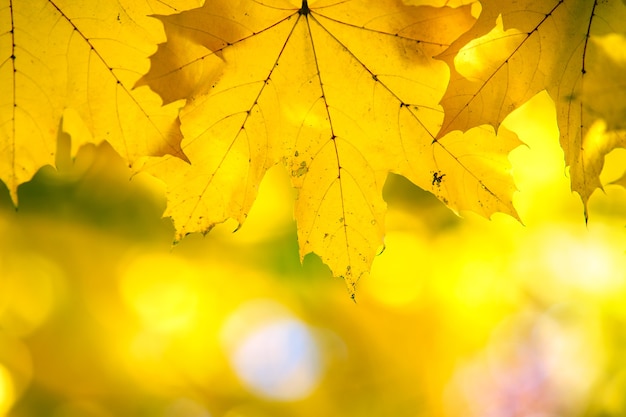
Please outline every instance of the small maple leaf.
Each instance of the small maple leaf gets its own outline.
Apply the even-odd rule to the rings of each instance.
[[[506,155],[519,142],[505,134],[497,139],[493,130],[484,128],[435,140],[444,115],[438,103],[449,79],[445,63],[432,59],[474,22],[467,7],[443,8],[407,6],[398,0],[309,1],[207,1],[203,7],[161,18],[168,38],[152,58],[152,68],[139,83],[150,85],[167,101],[188,99],[181,113],[182,147],[191,164],[170,157],[147,159],[143,168],[164,180],[167,185],[168,206],[166,214],[173,219],[178,239],[191,232],[205,232],[230,217],[242,224],[255,198],[260,183],[267,169],[282,160],[298,193],[295,208],[301,257],[311,252],[318,254],[336,276],[344,277],[352,295],[358,279],[368,272],[378,248],[383,244],[385,203],[382,198],[382,187],[388,173],[393,171],[432,191],[455,209],[473,209],[488,216],[498,210],[514,214],[510,199],[513,188]],[[435,186],[432,172],[437,172],[440,179]]]
[[[81,144],[106,140],[131,164],[138,156],[172,154],[184,157],[179,146],[181,138],[175,106],[161,107],[161,98],[146,88],[132,91],[132,86],[148,65],[148,57],[158,35],[158,29],[146,15],[151,10],[147,5],[128,0],[98,3],[96,8],[91,1],[46,0],[18,1],[2,0],[0,4],[0,120],[0,177],[7,185],[13,199],[17,203],[17,186],[30,179],[41,166],[54,163],[60,125],[72,135],[72,151],[74,155]],[[78,127],[69,125],[68,118],[60,122],[68,112],[76,116]],[[82,127],[90,133],[86,136],[77,134]]]
[[[504,2],[497,0],[483,0],[481,14],[475,26],[461,37],[441,56],[452,68],[450,85],[442,101],[446,114],[440,136],[456,129],[463,130],[486,123],[497,127],[506,116],[537,93],[546,89],[556,104],[558,123],[566,163],[570,168],[572,190],[579,193],[585,205],[595,189],[601,187],[599,177],[606,153],[618,146],[622,147],[626,144],[613,134],[604,134],[594,129],[593,136],[588,134],[596,121],[603,120],[608,131],[623,130],[626,126],[626,82],[626,58],[607,53],[607,43],[613,41],[612,50],[623,50],[626,46],[626,6],[623,1],[571,0],[527,0],[515,2]]]

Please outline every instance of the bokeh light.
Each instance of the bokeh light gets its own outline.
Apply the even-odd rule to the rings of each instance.
[[[33,364],[31,354],[24,343],[13,335],[5,333],[0,327],[0,416],[11,415],[10,412],[12,408],[31,384],[33,377]]]
[[[599,226],[587,231],[575,233],[561,229],[549,229],[540,235],[536,237],[535,255],[542,259],[546,266],[546,273],[553,278],[569,285],[573,285],[590,294],[600,294],[609,295],[624,288],[623,276],[615,272],[626,270],[626,260],[623,255],[623,249],[610,243],[614,238],[612,230]]]
[[[157,254],[134,258],[131,263],[125,266],[125,270],[121,280],[121,291],[127,304],[136,311],[145,326],[150,329],[165,332],[171,332],[183,329],[191,325],[198,308],[198,282],[200,278],[197,271],[182,259],[174,257],[164,257]]]
[[[160,217],[166,204],[163,186],[131,172],[107,145],[84,147],[58,171],[43,168],[33,181],[20,188],[20,212],[11,207],[6,188],[0,198],[0,405],[6,416],[102,417],[119,416],[196,417],[357,416],[510,417],[612,417],[626,414],[625,303],[626,191],[609,183],[624,174],[626,151],[611,152],[602,178],[606,192],[594,193],[589,203],[589,223],[585,224],[580,199],[570,191],[551,100],[544,92],[503,122],[527,143],[509,154],[516,183],[515,205],[524,224],[501,214],[486,220],[468,212],[458,218],[432,196],[393,174],[385,187],[387,206],[385,250],[375,258],[372,274],[359,280],[355,304],[346,293],[344,284],[312,255],[300,263],[292,203],[294,195],[283,166],[273,167],[261,187],[257,201],[245,224],[233,234],[236,224],[219,225],[207,236],[191,235],[172,247],[173,225]]]
[[[449,401],[449,415],[508,417],[574,415],[585,402],[591,387],[595,384],[606,359],[603,354],[603,338],[598,326],[597,315],[589,311],[576,311],[577,306],[557,306],[543,314],[527,311],[508,317],[495,327],[485,349],[459,367],[448,389]]]
[[[0,327],[17,336],[26,336],[43,324],[53,312],[56,305],[63,294],[64,280],[60,268],[51,261],[35,253],[21,252],[13,252],[4,256],[0,261],[0,268],[3,272],[0,276],[0,285],[3,289],[0,293]]]
[[[0,416],[6,416],[16,399],[16,395],[13,383],[12,377],[9,371],[0,362]]]
[[[223,339],[231,363],[238,376],[249,389],[260,396],[278,400],[296,400],[308,396],[317,385],[321,376],[321,361],[320,352],[313,334],[306,324],[292,316],[286,309],[272,301],[266,300],[255,300],[247,303],[234,312],[225,324],[223,332]]]

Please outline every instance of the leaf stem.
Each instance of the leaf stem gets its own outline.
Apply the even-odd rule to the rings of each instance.
[[[311,12],[310,11],[308,4],[308,0],[303,0],[301,9],[299,10],[299,14],[307,16],[305,15],[307,15]]]

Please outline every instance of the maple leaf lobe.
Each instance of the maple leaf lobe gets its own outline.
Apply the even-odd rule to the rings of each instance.
[[[492,139],[496,133],[483,131],[433,142],[444,118],[438,105],[448,80],[447,65],[430,57],[474,23],[468,6],[458,9],[405,6],[400,0],[362,0],[354,3],[340,2],[311,11],[307,0],[302,0],[300,8],[269,8],[251,1],[246,10],[228,2],[207,2],[203,7],[162,19],[168,40],[151,59],[155,69],[145,81],[149,86],[188,100],[181,112],[182,147],[192,163],[186,166],[172,158],[152,163],[146,169],[166,181],[169,202],[166,215],[173,218],[179,238],[190,232],[207,230],[230,217],[242,223],[256,196],[261,179],[267,169],[282,160],[297,192],[294,213],[297,223],[301,258],[314,251],[337,277],[343,277],[352,295],[359,280],[368,274],[374,257],[383,243],[385,203],[381,191],[388,172],[394,171],[435,194],[456,209],[475,209],[486,215],[498,209],[511,213],[507,201],[510,189],[505,175],[509,168],[504,159],[512,142],[490,145],[487,158],[473,157],[486,132]],[[190,86],[191,98],[172,90],[179,80]],[[418,81],[428,79],[428,85]]]

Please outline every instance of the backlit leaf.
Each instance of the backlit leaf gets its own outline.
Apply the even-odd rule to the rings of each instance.
[[[298,193],[295,209],[301,257],[311,252],[318,254],[336,276],[344,277],[352,293],[357,280],[369,271],[374,256],[383,246],[385,203],[382,198],[382,187],[389,171],[403,175],[421,187],[431,191],[455,210],[472,209],[488,217],[497,210],[516,215],[510,200],[514,187],[509,173],[508,152],[519,144],[514,136],[485,127],[436,138],[444,117],[439,102],[448,82],[448,71],[444,63],[431,57],[441,52],[474,22],[469,7],[443,8],[404,5],[400,0],[311,1],[265,0],[209,1],[202,7],[172,16],[160,17],[169,38],[153,56],[151,69],[139,83],[151,86],[166,102],[187,99],[181,113],[182,147],[191,164],[172,157],[147,159],[142,168],[165,180],[169,204],[165,214],[173,218],[178,239],[191,232],[204,232],[231,217],[242,224],[255,198],[266,169],[282,161]]]
[[[624,51],[626,30],[626,5],[621,1],[573,0],[527,0],[519,2],[484,0],[482,4],[483,10],[475,26],[455,42],[453,46],[441,56],[449,65],[452,72],[450,85],[442,101],[446,114],[440,136],[456,129],[465,130],[471,127],[487,123],[497,127],[508,114],[538,92],[546,88],[556,104],[558,121],[566,163],[570,168],[572,189],[580,194],[585,204],[594,190],[601,186],[598,178],[606,153],[623,143],[604,136],[588,138],[589,131],[596,121],[603,120],[609,131],[624,129],[626,117],[625,85],[626,59],[616,51]],[[603,139],[605,144],[596,146]]]
[[[175,106],[162,107],[159,97],[146,88],[131,91],[133,85],[149,66],[148,57],[161,32],[158,23],[146,16],[155,10],[176,11],[159,3],[139,3],[132,1],[87,1],[45,0],[20,1],[2,0],[0,4],[0,127],[0,177],[10,189],[13,199],[17,202],[17,186],[30,179],[37,169],[46,164],[54,164],[58,134],[64,112],[70,111],[80,116],[81,123],[89,129],[91,138],[73,135],[73,152],[85,141],[109,141],[119,153],[131,162],[139,155],[162,155],[168,153],[183,156],[179,146],[180,137]],[[65,127],[70,134],[76,132],[81,127],[70,125]]]

